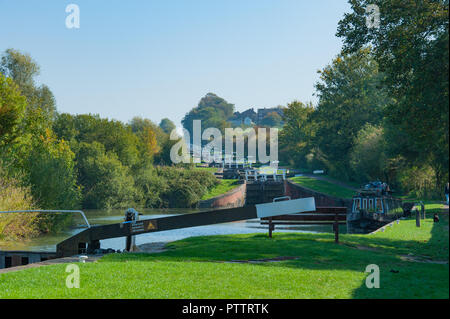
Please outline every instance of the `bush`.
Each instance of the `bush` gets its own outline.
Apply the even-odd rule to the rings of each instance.
[[[49,129],[45,136],[41,136],[40,140],[34,144],[32,152],[30,154],[28,168],[29,166],[29,179],[33,195],[43,209],[74,209],[79,208],[80,200],[80,191],[76,183],[76,178],[74,168],[74,155],[65,141],[58,141]]]
[[[141,196],[140,201],[147,207],[160,208],[164,207],[177,208],[184,208],[195,207],[200,200],[202,196],[219,183],[212,173],[197,170],[190,168],[164,167],[155,167],[157,168],[139,171],[136,176],[136,185]]]
[[[160,195],[165,193],[169,190],[169,186],[166,179],[163,177],[158,175],[156,170],[152,168],[138,170],[135,174],[135,184],[137,189],[138,195],[137,201],[141,207],[150,208],[162,208],[167,206]]]
[[[356,139],[355,144],[350,155],[350,164],[353,171],[353,179],[359,182],[364,182],[376,180],[385,180],[385,174],[387,158],[385,154],[385,141],[382,127],[377,127],[369,124],[360,130]]]
[[[440,191],[436,185],[436,176],[434,170],[430,166],[418,167],[414,166],[414,167],[403,169],[399,174],[399,181],[403,191],[410,197],[422,199],[440,199],[439,195]]]
[[[95,142],[90,144],[81,142],[78,159],[79,182],[82,186],[83,200],[83,207],[92,209],[115,208],[126,208],[134,205],[137,194],[133,179],[128,168],[122,164],[115,153],[106,153],[102,144]]]
[[[2,168],[0,166],[0,211],[19,210],[27,210],[35,208],[35,204],[32,198],[30,188],[21,186],[18,179],[8,178]],[[33,237],[39,235],[39,216],[33,212],[29,214],[0,214],[0,240],[15,240],[23,238]]]

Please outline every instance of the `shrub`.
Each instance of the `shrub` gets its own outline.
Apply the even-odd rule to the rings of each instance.
[[[184,208],[195,207],[202,197],[206,192],[218,184],[217,180],[211,173],[197,170],[190,168],[166,167],[156,167],[153,169],[142,170],[137,173],[135,178],[137,187],[141,196],[140,201],[147,207],[157,207]]]
[[[134,205],[137,194],[133,179],[128,168],[122,164],[115,153],[106,153],[102,144],[94,142],[90,144],[86,143],[81,143],[78,159],[79,182],[82,186],[83,200],[83,207],[95,209],[110,208],[126,208]]]
[[[434,170],[429,166],[420,167],[414,166],[415,167],[407,168],[403,169],[399,174],[399,180],[403,191],[411,197],[423,199],[439,199],[439,190],[436,185],[436,176]]]
[[[21,186],[18,179],[8,178],[0,166],[0,211],[19,210],[27,210],[35,208],[35,204],[32,198],[30,188]],[[0,214],[0,240],[14,240],[36,236],[39,234],[39,216],[33,212],[29,214]]]

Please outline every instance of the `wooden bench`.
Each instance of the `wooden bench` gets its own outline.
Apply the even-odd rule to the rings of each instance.
[[[268,225],[269,229],[269,237],[272,238],[272,233],[275,229],[275,225],[333,225],[333,230],[335,234],[335,242],[339,243],[339,223],[345,223],[347,215],[347,207],[316,207],[316,211],[297,214],[285,215],[261,218],[261,225]]]

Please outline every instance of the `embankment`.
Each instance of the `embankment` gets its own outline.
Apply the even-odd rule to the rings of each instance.
[[[352,207],[352,199],[338,198],[312,190],[304,187],[292,182],[293,181],[286,180],[285,190],[286,196],[290,196],[293,199],[308,197],[314,197],[315,199],[316,206],[320,207],[327,206],[343,207],[347,207],[348,211],[350,211]]]
[[[240,207],[244,206],[245,202],[246,194],[246,183],[240,185],[232,190],[226,193],[207,200],[203,200],[199,202],[198,207],[201,208],[231,208]]]

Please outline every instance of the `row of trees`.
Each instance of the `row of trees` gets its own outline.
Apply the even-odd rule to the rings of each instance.
[[[339,23],[337,35],[344,40],[343,52],[320,72],[320,80],[316,85],[319,101],[317,107],[296,102],[291,103],[285,112],[285,125],[281,134],[282,158],[300,167],[326,167],[330,174],[343,179],[363,182],[373,179],[387,180],[397,188],[421,197],[436,197],[440,195],[448,177],[449,155],[448,39],[448,1],[406,1],[394,0],[382,1],[350,0],[353,12],[346,15]],[[368,28],[365,22],[367,15],[365,8],[370,4],[377,4],[380,9],[380,28]]]
[[[74,115],[57,112],[54,96],[47,86],[35,84],[35,76],[39,74],[39,66],[30,56],[8,48],[1,58],[0,71],[0,185],[5,185],[0,193],[0,210],[35,208],[50,209],[99,208],[122,208],[131,206],[146,207],[192,207],[199,201],[202,195],[218,183],[213,175],[186,167],[171,167],[170,150],[175,141],[169,139],[169,135],[176,125],[168,119],[163,119],[158,126],[150,120],[136,117],[126,124],[119,121],[104,119],[92,114]],[[2,232],[21,236],[54,230],[64,225],[65,220],[60,216],[47,214],[35,218],[30,216],[22,220],[1,218],[0,225]],[[15,201],[7,200],[7,194],[17,194]],[[28,225],[20,228],[18,224]]]

